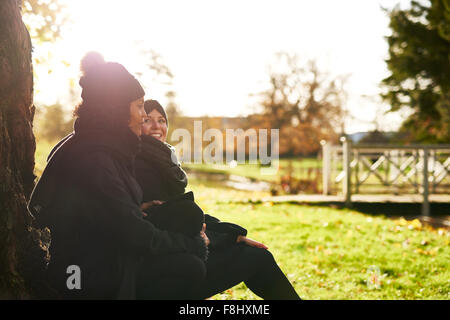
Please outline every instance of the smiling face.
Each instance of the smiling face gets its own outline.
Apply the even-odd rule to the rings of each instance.
[[[161,142],[165,142],[167,137],[167,129],[168,129],[166,120],[165,120],[164,116],[155,109],[148,113],[144,123],[142,127],[142,135],[149,135],[161,141]]]
[[[137,136],[141,136],[142,132],[142,128],[146,115],[146,113],[144,107],[144,98],[140,98],[130,103],[130,118],[128,126]]]

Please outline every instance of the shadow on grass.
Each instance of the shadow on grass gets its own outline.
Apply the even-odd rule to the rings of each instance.
[[[410,216],[412,217],[421,215],[421,203],[380,203],[376,202],[372,203],[362,202],[353,202],[352,205],[352,209],[363,213],[376,215],[395,216]],[[430,216],[437,217],[443,217],[450,214],[450,203],[430,203]]]
[[[396,218],[403,217],[407,220],[419,219],[421,222],[434,228],[443,228],[450,229],[450,203],[430,203],[430,216],[423,216],[421,210],[421,203],[360,203],[352,203],[352,209],[365,214],[376,215],[382,215],[388,218]]]
[[[418,219],[422,222],[434,228],[443,228],[450,229],[450,203],[430,203],[430,216],[426,217],[422,216],[421,209],[421,203],[402,203],[380,202],[352,202],[352,206],[348,208],[364,214],[376,216],[381,216],[394,219],[402,217],[408,220]],[[313,202],[307,203],[301,203],[294,201],[282,202],[299,205],[305,205],[313,207],[326,207],[341,210],[348,209],[342,202],[325,202],[317,203]]]

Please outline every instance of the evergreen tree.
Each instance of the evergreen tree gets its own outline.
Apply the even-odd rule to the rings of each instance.
[[[401,131],[409,131],[411,139],[417,142],[442,143],[450,143],[450,0],[429,0],[425,2],[412,1],[409,9],[401,10],[398,6],[388,12],[390,19],[390,26],[392,33],[387,39],[389,46],[389,57],[386,61],[391,74],[381,82],[386,91],[381,95],[391,106],[391,111],[395,111],[405,106],[412,108],[413,112],[409,118],[403,123]]]

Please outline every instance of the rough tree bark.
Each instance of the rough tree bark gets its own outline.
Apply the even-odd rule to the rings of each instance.
[[[26,208],[26,204],[33,187],[35,178],[34,171],[35,138],[32,129],[32,123],[34,115],[33,96],[33,78],[31,52],[32,46],[29,34],[22,20],[18,0],[1,0],[0,5],[0,184],[0,298],[27,298],[36,297],[34,279],[39,278],[47,256],[47,251],[41,240],[42,231],[32,228],[33,221]]]

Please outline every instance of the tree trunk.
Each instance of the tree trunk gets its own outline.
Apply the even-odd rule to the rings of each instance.
[[[34,115],[33,96],[33,78],[31,54],[32,47],[29,34],[22,20],[18,0],[1,0],[0,5],[0,184],[0,298],[27,298],[35,296],[31,274],[36,271],[34,278],[41,278],[39,273],[43,268],[47,251],[41,240],[41,231],[32,228],[33,219],[26,209],[26,204],[34,185],[34,164],[35,140],[32,129],[32,123]]]

